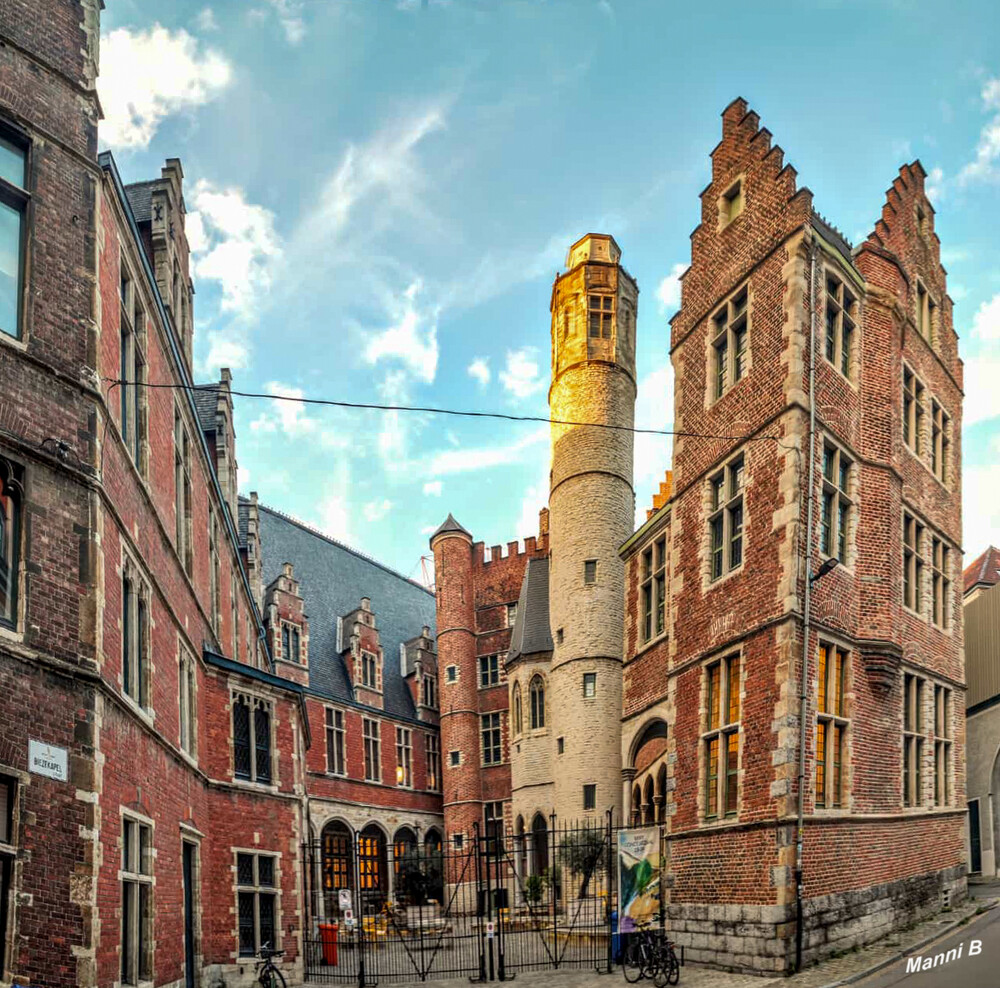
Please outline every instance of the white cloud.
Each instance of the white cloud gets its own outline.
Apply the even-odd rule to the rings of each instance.
[[[678,263],[673,266],[669,274],[659,284],[656,291],[656,295],[664,312],[674,312],[681,304],[681,286],[680,277],[685,271],[689,265],[685,263]]]
[[[499,373],[500,380],[506,390],[515,398],[524,399],[546,387],[547,378],[542,376],[540,366],[536,358],[537,347],[525,347],[507,353],[505,370]]]
[[[652,506],[652,499],[671,464],[672,448],[672,437],[636,433],[634,437],[634,487],[636,494],[636,513],[635,520],[637,527],[645,520],[646,510]],[[635,417],[635,428],[667,429],[673,418],[673,369],[669,361],[639,380],[638,384]]]
[[[363,509],[363,513],[366,521],[372,523],[379,521],[392,509],[392,502],[388,499],[382,499],[366,503]]]
[[[237,472],[238,476],[238,490],[245,490],[250,481],[251,473],[248,467],[238,466]]]
[[[274,214],[262,206],[247,202],[243,190],[237,187],[222,188],[202,179],[195,183],[188,200],[193,208],[186,218],[185,225],[193,258],[192,271],[195,278],[219,282],[222,293],[221,309],[247,320],[256,317],[261,301],[271,289],[273,265],[283,256],[283,246],[274,228]]]
[[[266,389],[271,395],[280,396],[271,399],[271,408],[263,412],[249,425],[253,432],[272,433],[279,431],[288,437],[294,439],[313,434],[317,431],[318,423],[305,412],[306,407],[301,400],[304,396],[302,389],[273,381],[266,384]]]
[[[209,373],[217,373],[221,368],[226,367],[232,370],[246,368],[249,362],[249,348],[244,341],[211,330],[208,335],[209,343],[209,351],[203,365],[205,371]]]
[[[330,492],[323,497],[318,506],[318,514],[317,525],[318,529],[333,538],[343,542],[350,542],[351,536],[351,516],[350,509],[347,499],[342,493]]]
[[[425,314],[420,312],[415,301],[423,285],[418,279],[410,284],[397,305],[395,324],[371,337],[365,349],[365,359],[372,365],[386,358],[400,361],[409,372],[426,383],[433,383],[436,375],[438,356],[436,313]]]
[[[487,358],[476,357],[468,367],[467,372],[472,378],[476,380],[481,388],[485,388],[488,385],[491,378],[491,373],[488,360]]]
[[[925,193],[931,202],[938,202],[943,197],[944,189],[944,174],[942,168],[938,167],[932,167],[925,181]]]
[[[974,359],[967,359],[964,368],[963,428],[967,428],[979,423],[1000,417],[1000,391],[997,387],[997,382],[1000,378],[1000,354],[987,352],[979,353]],[[967,476],[962,483],[967,488],[971,484]]]
[[[966,466],[963,471],[963,544],[966,562],[970,561],[990,545],[1000,545],[1000,499],[995,495],[1000,486],[1000,449],[995,441],[991,454],[994,462],[980,466]]]
[[[1000,341],[1000,292],[987,301],[982,303],[973,318],[972,336],[978,339],[986,341]]]
[[[539,527],[539,511],[548,505],[549,491],[549,457],[539,457],[538,473],[534,482],[528,485],[522,497],[519,514],[513,532],[515,537],[522,540],[528,537],[537,536]]]
[[[958,177],[961,184],[977,180],[993,180],[1000,179],[1000,169],[997,165],[1000,158],[1000,77],[986,80],[981,90],[981,98],[984,110],[993,114],[982,128],[977,146],[975,159],[964,166]]]
[[[211,7],[204,7],[196,16],[194,20],[195,27],[200,31],[209,32],[219,30],[219,24]]]
[[[523,451],[531,446],[548,440],[550,432],[549,425],[545,425],[510,443],[484,447],[462,448],[439,451],[431,455],[427,472],[435,476],[476,471],[502,465],[520,462]]]
[[[443,487],[442,481],[438,480],[423,483],[423,494],[430,496],[440,497],[442,493]]]
[[[232,70],[225,57],[211,48],[202,48],[192,36],[182,29],[172,32],[156,22],[150,29],[134,32],[126,28],[118,28],[101,38],[101,70],[98,87],[105,118],[100,125],[100,141],[114,149],[142,149],[147,147],[164,119],[169,115],[192,110],[212,100],[224,90],[231,80]]]
[[[300,0],[265,0],[272,7],[285,35],[286,40],[292,45],[298,45],[305,39],[306,28],[302,13],[303,8]]]

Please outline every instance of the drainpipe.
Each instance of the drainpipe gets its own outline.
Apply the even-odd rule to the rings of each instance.
[[[816,264],[816,245],[813,239],[810,252],[810,281],[809,292],[810,314],[809,381],[808,475],[807,507],[805,541],[805,577],[804,584],[802,666],[800,689],[798,795],[795,873],[796,903],[796,918],[795,971],[800,971],[802,966],[803,934],[803,905],[802,896],[803,874],[803,841],[805,784],[807,696],[809,680],[810,637],[812,565],[814,533],[813,529],[815,470],[815,366],[816,332],[815,276]]]

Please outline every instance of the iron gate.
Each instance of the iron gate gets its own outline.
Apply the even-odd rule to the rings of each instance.
[[[310,983],[364,986],[455,977],[477,982],[511,980],[519,971],[570,968],[610,971],[612,962],[611,924],[616,891],[616,830],[609,816],[604,824],[559,826],[554,815],[522,833],[509,833],[499,827],[441,844],[418,840],[415,834],[391,844],[378,828],[369,827],[356,835],[330,834],[303,847],[307,912],[303,926],[305,977]]]

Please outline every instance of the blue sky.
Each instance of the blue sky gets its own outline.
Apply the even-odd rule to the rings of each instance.
[[[1000,535],[1000,173],[1000,19],[986,2],[940,6],[915,0],[698,5],[646,0],[176,0],[109,0],[102,22],[102,145],[113,150],[126,182],[155,176],[168,155],[183,159],[196,292],[196,376],[203,381],[230,365],[237,388],[270,393],[546,414],[549,288],[571,242],[590,229],[613,233],[639,286],[637,425],[666,428],[672,417],[667,320],[678,304],[677,274],[684,270],[724,106],[737,95],[748,99],[815,197],[815,206],[855,242],[868,234],[899,165],[919,156],[929,174],[966,368],[965,547],[973,555]],[[450,511],[487,545],[533,534],[546,493],[548,446],[545,426],[317,408],[246,398],[236,403],[241,488],[416,577],[429,533]],[[636,499],[643,510],[669,463],[669,441],[644,438],[637,443]]]

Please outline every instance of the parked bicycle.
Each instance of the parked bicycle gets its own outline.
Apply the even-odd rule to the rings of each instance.
[[[663,931],[646,928],[631,934],[622,959],[623,974],[627,982],[634,983],[642,979],[652,979],[657,988],[677,984],[680,976],[680,965],[674,950],[674,943],[667,938]]]
[[[257,981],[262,988],[287,988],[286,982],[281,971],[273,964],[273,958],[282,955],[284,950],[271,950],[269,943],[264,943],[259,952],[259,959],[254,967],[257,975]]]

